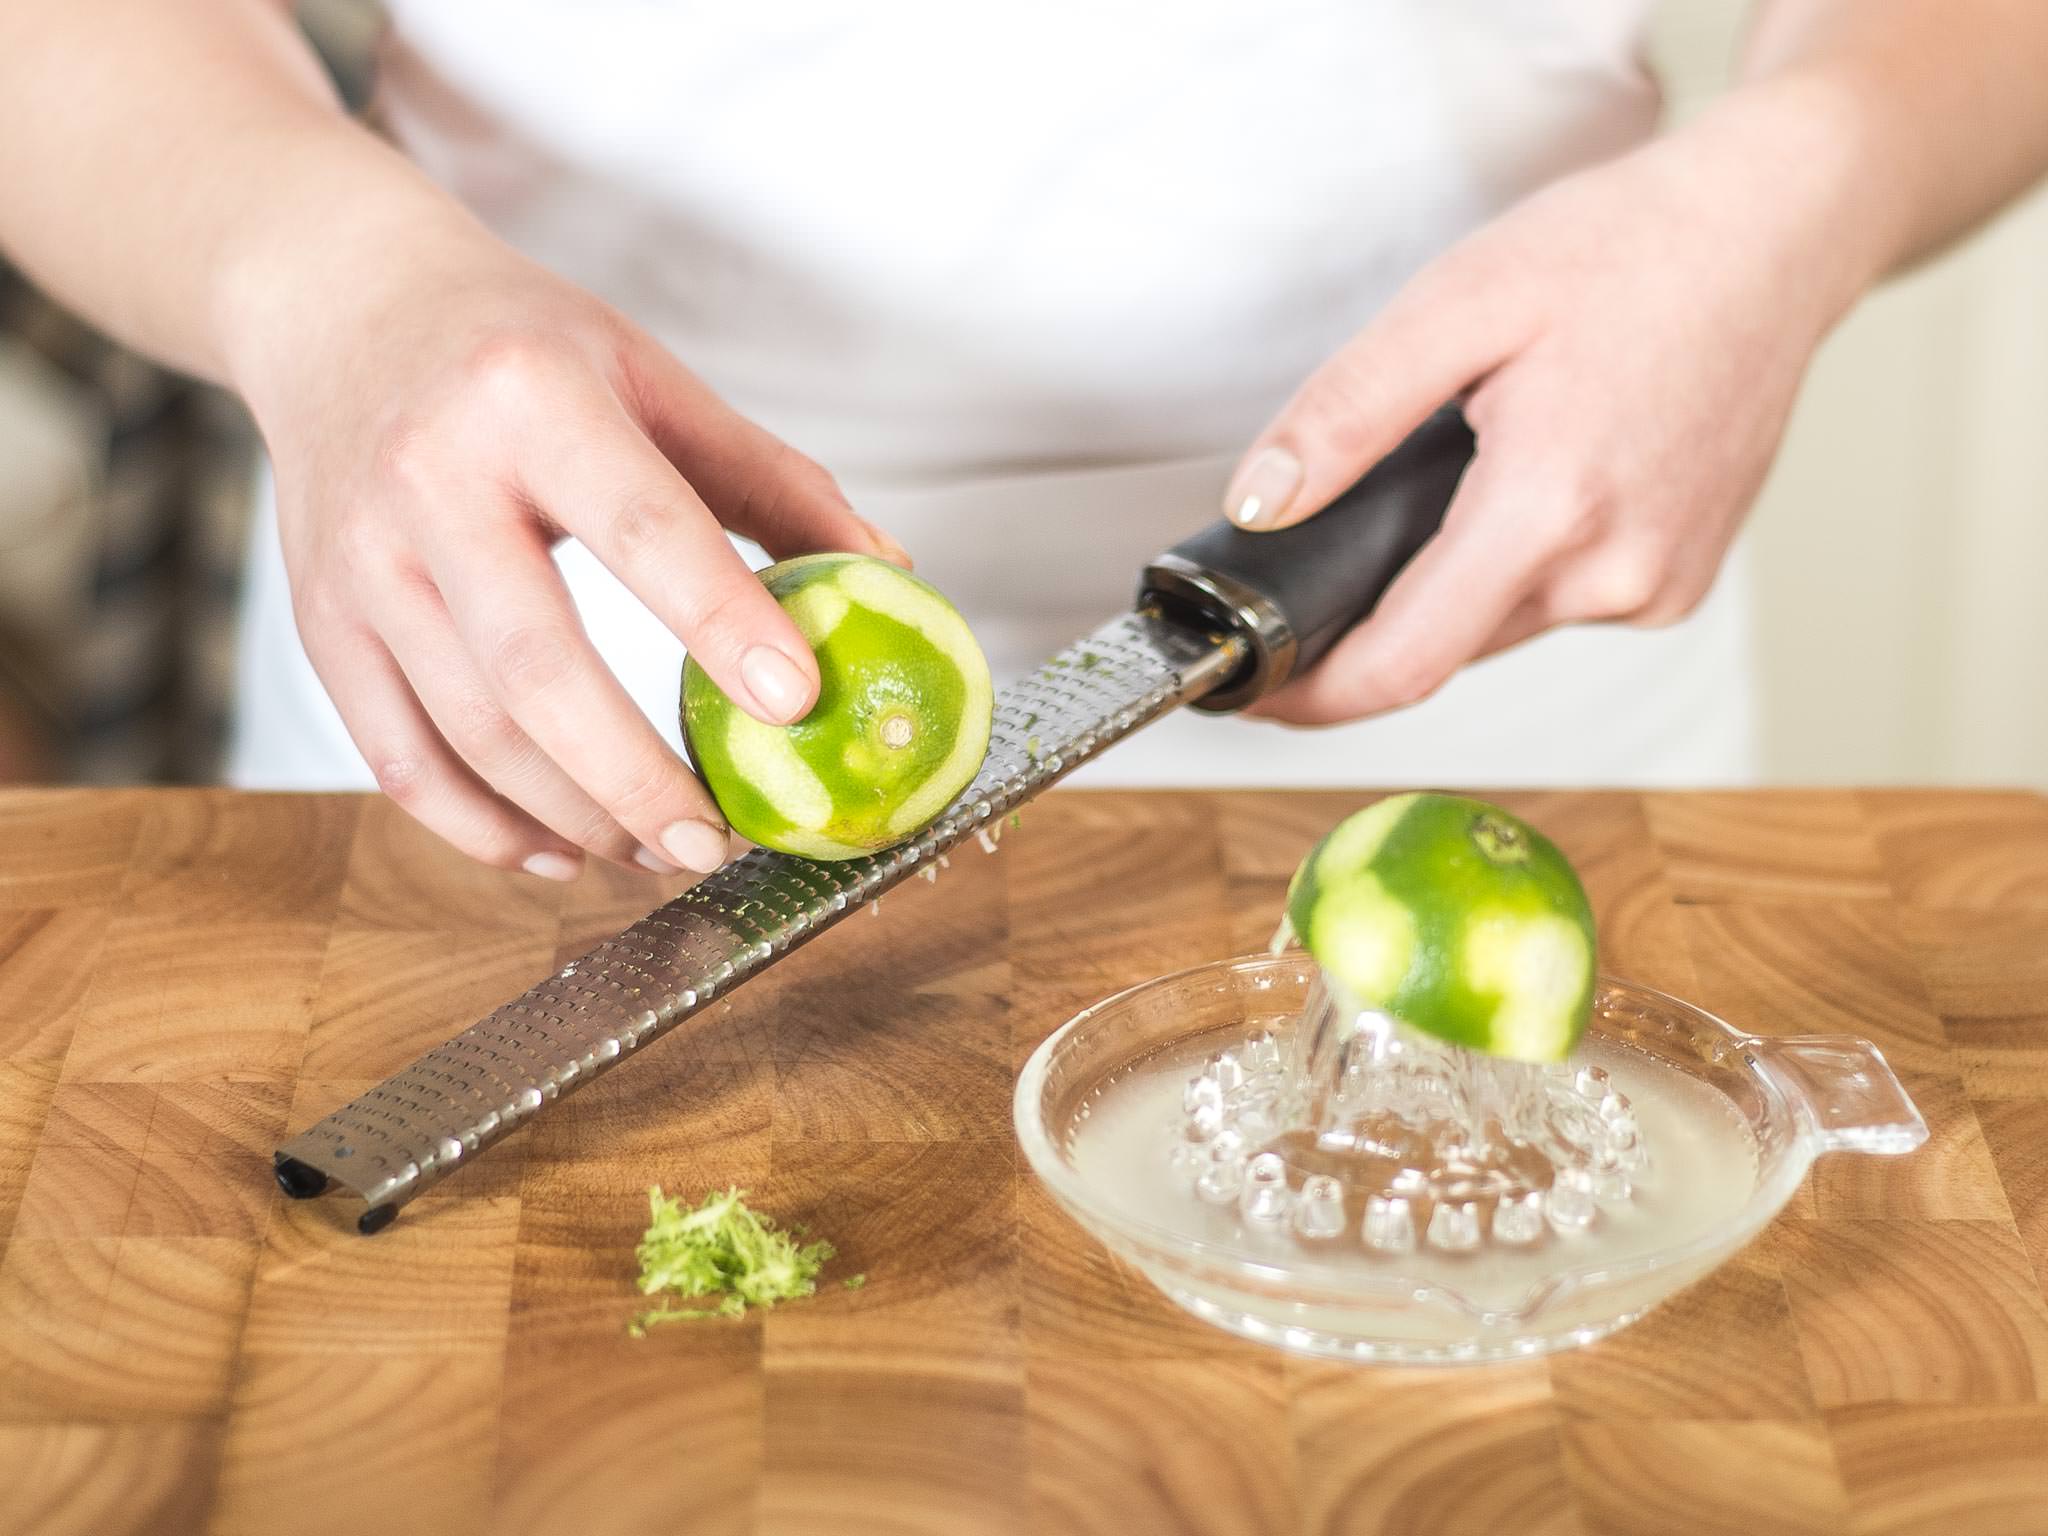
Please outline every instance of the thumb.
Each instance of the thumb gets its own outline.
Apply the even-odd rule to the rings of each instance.
[[[1287,527],[1314,515],[1354,483],[1438,408],[1476,382],[1521,348],[1519,316],[1504,293],[1510,285],[1493,282],[1467,246],[1455,248],[1413,278],[1364,329],[1313,373],[1245,453],[1225,493],[1224,512],[1240,527],[1261,531]]]

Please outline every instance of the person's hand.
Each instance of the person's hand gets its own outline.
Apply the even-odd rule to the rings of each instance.
[[[565,880],[579,872],[583,851],[660,870],[714,868],[725,859],[728,832],[713,800],[637,708],[587,639],[548,551],[573,534],[631,589],[749,714],[778,725],[802,717],[815,701],[820,680],[809,646],[725,538],[729,527],[781,557],[825,548],[870,552],[907,564],[898,547],[854,514],[824,470],[729,409],[660,347],[610,309],[476,231],[397,264],[371,291],[321,294],[314,319],[270,328],[241,380],[275,460],[281,533],[299,629],[312,662],[382,789],[426,826],[478,860]]]
[[[1461,395],[1479,447],[1441,528],[1390,587],[1376,610],[1316,667],[1259,704],[1256,712],[1303,725],[1353,720],[1425,699],[1466,663],[1558,625],[1587,621],[1669,624],[1700,602],[1767,472],[1810,353],[1868,276],[1855,231],[1834,220],[1827,157],[1800,158],[1801,142],[1783,120],[1804,104],[1770,101],[1721,113],[1629,156],[1554,184],[1454,247],[1415,277],[1368,327],[1312,376],[1247,453],[1226,497],[1226,511],[1244,527],[1285,527],[1320,510],[1445,401]]]

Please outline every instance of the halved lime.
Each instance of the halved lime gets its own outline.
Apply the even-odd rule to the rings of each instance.
[[[1569,1055],[1589,1022],[1597,943],[1592,913],[1577,875],[1561,852],[1536,830],[1504,810],[1470,798],[1415,792],[1384,799],[1339,823],[1305,859],[1289,886],[1288,921],[1325,974],[1359,1006],[1389,1013],[1421,1031],[1467,1048],[1528,1061],[1558,1061]]]
[[[971,782],[985,755],[992,721],[993,691],[986,659],[963,617],[934,587],[893,565],[868,556],[828,553],[786,560],[759,573],[816,654],[822,682],[818,701],[805,719],[784,727],[763,724],[735,705],[692,658],[685,662],[682,704],[685,747],[734,830],[759,845],[819,860],[848,859],[888,847],[921,829]]]

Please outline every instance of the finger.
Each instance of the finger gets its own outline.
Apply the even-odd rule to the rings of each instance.
[[[1226,491],[1224,513],[1241,526],[1257,530],[1287,527],[1319,511],[1391,451],[1431,413],[1487,375],[1526,343],[1529,326],[1510,284],[1496,280],[1483,246],[1468,241],[1423,270],[1354,338],[1311,376],[1247,451]]]
[[[1639,621],[1657,604],[1666,587],[1667,566],[1650,548],[1637,548],[1620,539],[1610,539],[1585,551],[1556,573],[1551,583],[1550,606],[1559,621]]]
[[[489,791],[448,747],[410,689],[404,672],[376,636],[365,630],[328,634],[301,624],[307,654],[351,736],[385,794],[428,829],[470,857],[501,868],[519,868],[551,880],[574,880],[585,862],[578,848]]]
[[[672,631],[723,690],[757,719],[780,726],[804,717],[816,699],[820,681],[815,656],[789,617],[733,547],[719,523],[689,485],[612,399],[592,396],[579,404],[571,428],[532,446],[520,465],[524,489],[548,517],[574,534]]]
[[[680,640],[723,690],[751,714],[768,724],[787,724],[804,716],[815,701],[819,684],[815,656],[786,614],[748,567],[696,493],[614,405],[584,430],[568,434],[563,447],[528,462],[523,475],[528,493],[581,540]],[[601,463],[588,445],[603,442]]]
[[[1556,625],[1548,599],[1536,593],[1520,602],[1488,639],[1481,644],[1473,659],[1480,660],[1507,650]]]
[[[464,646],[439,592],[421,578],[387,583],[381,590],[373,622],[439,734],[481,780],[556,834],[606,859],[668,875],[676,870],[661,854],[642,845],[542,752],[493,694]]]
[[[1534,595],[1551,557],[1546,540],[1529,531],[1548,522],[1542,517],[1521,517],[1495,461],[1481,455],[1459,487],[1442,527],[1399,575],[1369,617],[1347,634],[1317,666],[1254,707],[1257,714],[1305,725],[1350,720],[1417,703],[1436,691],[1461,666],[1476,657],[1512,614]]]
[[[1641,625],[1671,622],[1688,611],[1683,590],[1675,598],[1657,573],[1658,568],[1627,552],[1611,551],[1573,562],[1549,573],[1541,589],[1528,595],[1481,646],[1473,660],[1498,654],[1552,628],[1568,624],[1627,621]]]
[[[538,530],[502,526],[487,536],[473,532],[461,540],[462,520],[452,518],[447,528],[436,523],[427,538],[428,571],[465,646],[493,695],[534,744],[631,836],[685,869],[708,872],[725,861],[725,824],[710,796],[665,743],[589,643]]]
[[[912,559],[892,537],[854,512],[832,476],[821,466],[731,408],[661,346],[643,343],[625,348],[627,399],[634,416],[660,451],[679,470],[725,526],[757,542],[777,559],[818,551],[841,550],[871,553],[909,570]]]

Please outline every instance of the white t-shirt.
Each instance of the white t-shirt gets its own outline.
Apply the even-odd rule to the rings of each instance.
[[[999,678],[1016,675],[1128,604],[1144,561],[1213,518],[1233,458],[1289,392],[1433,255],[1544,181],[1637,143],[1653,129],[1659,97],[1638,53],[1647,0],[1061,1],[1008,9],[885,1],[857,7],[773,0],[718,6],[669,0],[397,0],[379,86],[383,112],[407,150],[509,241],[633,316],[738,408],[833,470],[863,514],[891,531],[977,627]],[[1669,630],[1587,629],[1555,634],[1470,669],[1425,706],[1361,725],[1301,734],[1242,720],[1190,716],[1154,725],[1086,771],[1096,782],[1301,784],[1738,782],[1754,772],[1744,585],[1733,568],[1695,619]],[[254,555],[234,774],[241,783],[306,786],[371,782],[297,646],[273,528]],[[558,557],[596,645],[672,738],[680,646],[578,546]]]

